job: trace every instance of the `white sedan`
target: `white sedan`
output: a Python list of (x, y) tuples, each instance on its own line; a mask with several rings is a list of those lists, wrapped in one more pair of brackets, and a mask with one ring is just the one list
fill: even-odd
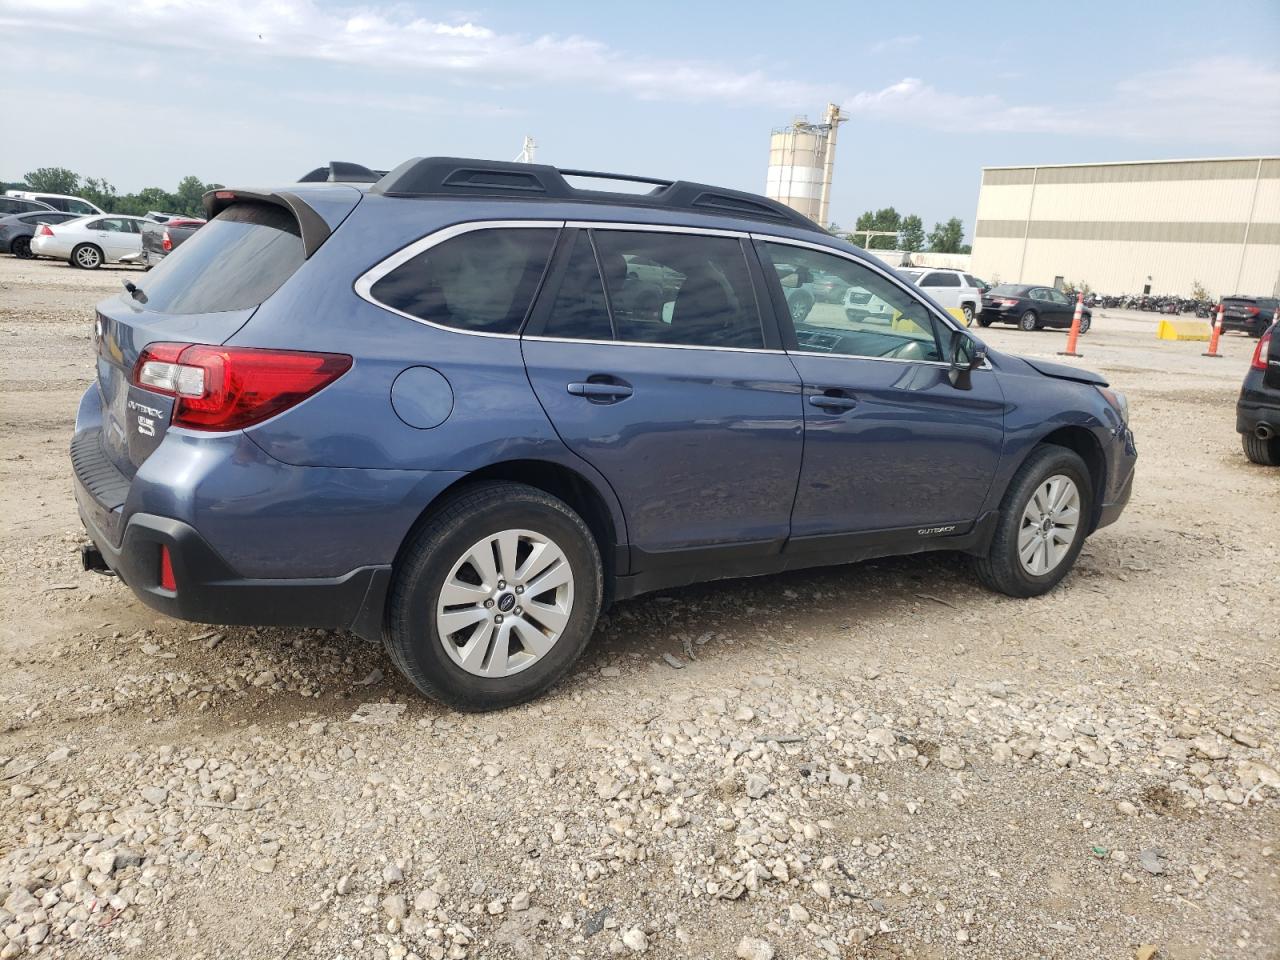
[(84, 269), (96, 269), (105, 262), (135, 263), (140, 261), (142, 252), (141, 228), (144, 218), (131, 216), (110, 215), (82, 217), (55, 225), (41, 224), (31, 241), (31, 252), (37, 256), (67, 260), (70, 265)]

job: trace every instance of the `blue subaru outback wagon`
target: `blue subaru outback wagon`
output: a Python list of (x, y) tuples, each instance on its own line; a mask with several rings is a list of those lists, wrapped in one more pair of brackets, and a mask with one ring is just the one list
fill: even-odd
[[(607, 175), (465, 159), (412, 159), (372, 183), (305, 182), (280, 189), (220, 189), (205, 197), (210, 222), (144, 278), (96, 307), (96, 382), (81, 399), (71, 451), (79, 509), (93, 544), (83, 549), (85, 568), (114, 571), (148, 605), (171, 616), (204, 622), (344, 628), (384, 643), (397, 665), (421, 692), (463, 709), (496, 709), (539, 695), (566, 673), (589, 640), (602, 604), (675, 585), (932, 550), (968, 552), (983, 585), (1019, 598), (1046, 593), (1070, 570), (1088, 534), (1116, 519), (1128, 500), (1136, 455), (1123, 396), (1086, 371), (990, 351), (918, 288), (784, 206), (751, 194), (681, 181), (651, 181), (647, 194), (584, 189), (566, 180)], [(805, 288), (818, 276), (840, 278), (866, 312), (817, 298)]]

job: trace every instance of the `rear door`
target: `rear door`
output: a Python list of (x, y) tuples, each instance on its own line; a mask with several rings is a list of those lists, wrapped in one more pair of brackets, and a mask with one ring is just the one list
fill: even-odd
[[(783, 339), (803, 381), (806, 431), (804, 461), (792, 516), (792, 551), (826, 550), (836, 536), (850, 541), (916, 542), (918, 538), (964, 534), (978, 517), (995, 473), (1003, 443), (1004, 397), (993, 371), (982, 368), (973, 372), (971, 389), (960, 390), (950, 384), (944, 350), (953, 330), (907, 286), (863, 262), (796, 241), (756, 238), (765, 269), (786, 263), (837, 273), (852, 287), (890, 305), (895, 315), (888, 327), (822, 303), (783, 329)], [(773, 290), (775, 300), (782, 296), (781, 284)]]
[(677, 567), (711, 555), (694, 550), (732, 549), (737, 557), (777, 552), (785, 539), (801, 461), (803, 417), (798, 377), (757, 302), (763, 293), (758, 267), (751, 265), (746, 235), (724, 232), (674, 232), (668, 228), (569, 224), (522, 341), (526, 367), (535, 392), (565, 444), (607, 478), (625, 511), (635, 570)]

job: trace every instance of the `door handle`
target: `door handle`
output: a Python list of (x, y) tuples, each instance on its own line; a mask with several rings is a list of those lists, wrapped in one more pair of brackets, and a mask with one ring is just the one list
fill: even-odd
[(855, 398), (845, 396), (826, 394), (816, 394), (808, 396), (808, 401), (810, 405), (834, 412), (850, 410), (856, 407), (858, 402)]
[(633, 390), (629, 385), (618, 383), (596, 382), (572, 382), (567, 385), (568, 394), (584, 397), (594, 401), (615, 401), (624, 399), (632, 396)]

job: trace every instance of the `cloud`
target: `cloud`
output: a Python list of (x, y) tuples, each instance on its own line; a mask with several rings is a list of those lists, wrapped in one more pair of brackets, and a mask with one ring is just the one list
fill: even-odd
[[(1131, 75), (1095, 103), (1015, 104), (998, 95), (954, 92), (910, 76), (874, 90), (854, 90), (841, 83), (821, 83), (703, 60), (681, 60), (622, 51), (593, 38), (574, 34), (526, 35), (492, 28), (473, 13), (457, 13), (434, 19), (416, 15), (396, 0), (373, 0), (345, 10), (321, 5), (317, 0), (115, 0), (0, 0), (0, 26), (37, 31), (43, 36), (80, 35), (114, 50), (124, 42), (150, 51), (143, 63), (163, 54), (200, 54), (199, 68), (225, 76), (228, 63), (271, 66), (287, 61), (338, 64), (405, 76), (436, 78), (467, 94), (456, 97), (437, 83), (424, 95), (420, 81), (407, 96), (402, 86), (368, 105), (412, 112), (502, 114), (503, 104), (474, 102), (477, 90), (500, 102), (505, 91), (535, 87), (615, 91), (641, 101), (755, 105), (788, 112), (819, 109), (827, 101), (841, 103), (849, 115), (950, 133), (1032, 133), (1227, 144), (1255, 150), (1276, 142), (1280, 124), (1280, 71), (1266, 63), (1241, 57), (1205, 59)], [(877, 40), (872, 51), (906, 50), (923, 40), (917, 33)], [(276, 96), (299, 98), (327, 90), (294, 90), (282, 82)], [(42, 44), (41, 57), (60, 44)], [(21, 46), (9, 51), (21, 59)]]
[(904, 49), (918, 44), (922, 39), (921, 34), (911, 34), (892, 37), (877, 41), (871, 45), (870, 50), (871, 54), (879, 54), (891, 51)]

